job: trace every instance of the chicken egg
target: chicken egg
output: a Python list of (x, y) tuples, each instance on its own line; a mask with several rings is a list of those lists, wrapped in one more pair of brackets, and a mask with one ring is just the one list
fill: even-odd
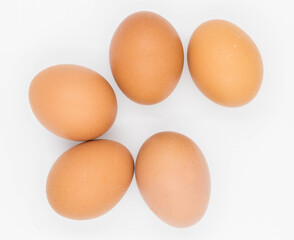
[(208, 166), (202, 153), (196, 144), (189, 138), (181, 134), (174, 132), (160, 132), (147, 139), (142, 146), (138, 154), (136, 162), (135, 173), (138, 186), (143, 198), (152, 211), (161, 219), (168, 224), (175, 227), (187, 227), (193, 225), (201, 219), (207, 208), (210, 195), (210, 179)]
[(82, 66), (66, 64), (49, 67), (37, 74), (31, 83), (29, 91), (29, 98), (31, 107), (38, 120), (49, 130), (57, 135), (67, 139), (80, 141), (93, 139), (103, 134), (111, 127), (115, 120), (117, 112), (117, 102), (115, 94), (109, 83), (100, 75), (94, 71)]
[(113, 36), (110, 47), (110, 56), (109, 54), (111, 68), (114, 78), (120, 88), (128, 98), (136, 102), (142, 104), (154, 104), (160, 102), (169, 96), (176, 86), (180, 78), (182, 72), (184, 59), (183, 49), (180, 37), (172, 25), (165, 19), (157, 14), (150, 12), (137, 12), (127, 17), (118, 27)]
[(134, 166), (133, 159), (128, 149), (121, 144), (117, 142), (109, 140), (95, 140), (82, 143), (70, 149), (61, 155), (54, 164), (49, 173), (47, 180), (47, 197), (51, 206), (58, 214), (71, 219), (77, 219), (81, 220), (94, 218), (102, 215), (114, 207), (121, 199), (127, 190), (131, 182), (133, 176)]
[(188, 64), (191, 75), (195, 83), (203, 94), (213, 101), (224, 106), (235, 107), (241, 106), (248, 103), (255, 97), (259, 90), (262, 82), (263, 74), (263, 65), (261, 56), (257, 47), (253, 41), (242, 29), (230, 22), (222, 20), (210, 20), (200, 25), (193, 33), (188, 46)]

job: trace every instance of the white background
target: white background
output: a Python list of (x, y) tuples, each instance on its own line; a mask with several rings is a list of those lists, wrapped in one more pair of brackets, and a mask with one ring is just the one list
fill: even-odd
[[(131, 240), (184, 239), (220, 239), (231, 240), (265, 239), (269, 240), (294, 239), (294, 148), (293, 144), (294, 126), (294, 88), (293, 61), (294, 47), (293, 7), (290, 0), (271, 1), (267, 0), (237, 1), (233, 0), (177, 1), (142, 0), (114, 1), (32, 0), (22, 1), (0, 0), (0, 239), (126, 239)], [(154, 215), (141, 198), (134, 179), (124, 198), (106, 215), (90, 221), (72, 221), (59, 216), (50, 207), (46, 199), (45, 188), (47, 174), (54, 161), (66, 150), (77, 143), (60, 138), (45, 130), (31, 112), (28, 100), (28, 88), (33, 76), (46, 67), (62, 63), (81, 64), (100, 73), (110, 82), (118, 98), (118, 115), (114, 125), (102, 138), (117, 140), (129, 148), (135, 158), (142, 143), (154, 133), (165, 130), (177, 131), (191, 137), (202, 149), (210, 168), (212, 187), (211, 201), (206, 215), (198, 224), (186, 229), (176, 229), (165, 224)], [(150, 10), (158, 13), (171, 22), (181, 37), (186, 54), (187, 44), (194, 29), (204, 21), (216, 18), (226, 19), (239, 25), (253, 38), (260, 50), (264, 63), (264, 80), (258, 96), (248, 105), (238, 108), (225, 108), (211, 102), (200, 93), (190, 77), (186, 61), (181, 79), (173, 94), (160, 104), (149, 106), (138, 105), (125, 97), (114, 82), (108, 61), (108, 53), (111, 37), (117, 26), (127, 15), (140, 10)]]

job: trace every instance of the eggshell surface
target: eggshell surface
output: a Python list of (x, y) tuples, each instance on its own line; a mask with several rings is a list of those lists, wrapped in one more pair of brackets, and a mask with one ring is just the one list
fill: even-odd
[(136, 102), (142, 104), (154, 104), (163, 100), (169, 96), (176, 86), (182, 73), (184, 58), (182, 43), (178, 34), (172, 25), (165, 19), (157, 14), (150, 12), (137, 12), (127, 17), (118, 27), (113, 36), (110, 47), (110, 64), (113, 75), (118, 85), (127, 97)]
[(257, 47), (253, 41), (242, 29), (230, 22), (222, 20), (210, 20), (200, 25), (193, 33), (188, 46), (188, 64), (191, 75), (195, 83), (203, 94), (213, 101), (224, 106), (235, 107), (241, 106), (248, 103), (255, 97), (259, 90), (262, 82), (263, 74), (263, 65), (261, 56)]
[(210, 195), (210, 179), (208, 167), (204, 157), (197, 145), (189, 138), (181, 134), (173, 132), (162, 132), (154, 135), (145, 141), (140, 150), (137, 157), (135, 170), (137, 183), (141, 194), (147, 204), (154, 213), (161, 219), (168, 224), (175, 227), (187, 227), (193, 225), (201, 219), (207, 208)]
[(49, 173), (47, 180), (47, 197), (51, 206), (56, 212), (65, 217), (73, 219), (89, 219), (97, 217), (107, 212), (117, 204), (127, 190), (131, 182), (134, 168), (133, 159), (128, 149), (121, 144), (117, 142), (109, 140), (95, 140), (80, 144), (68, 150), (57, 159)]
[(112, 88), (106, 80), (100, 75), (94, 71), (84, 67), (75, 65), (66, 64), (49, 67), (37, 74), (31, 83), (29, 91), (29, 98), (32, 110), (39, 121), (49, 130), (57, 135), (67, 139), (80, 141), (93, 139), (103, 134), (111, 127), (115, 120), (117, 111), (117, 102), (116, 97)]

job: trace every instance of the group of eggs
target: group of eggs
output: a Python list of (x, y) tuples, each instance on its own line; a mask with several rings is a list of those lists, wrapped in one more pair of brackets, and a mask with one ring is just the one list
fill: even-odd
[[(113, 89), (101, 75), (85, 67), (65, 64), (50, 67), (40, 72), (33, 80), (30, 86), (29, 97), (32, 110), (40, 122), (48, 129), (57, 135), (71, 140), (86, 141), (70, 149), (60, 156), (50, 171), (47, 180), (47, 198), (53, 209), (62, 216), (73, 219), (89, 219), (97, 217), (107, 212), (117, 204), (127, 190), (132, 180), (134, 171), (134, 160), (127, 148), (118, 142), (100, 139), (92, 140), (102, 135), (112, 126), (117, 114), (117, 101)], [(149, 137), (142, 146), (136, 159), (135, 174), (139, 190), (147, 204), (156, 215), (168, 224), (177, 227), (188, 227), (199, 221), (207, 209), (210, 193), (210, 179), (208, 167), (204, 157), (197, 145), (189, 138), (181, 134), (173, 132), (162, 132)], [(137, 12), (126, 18), (119, 26), (115, 32), (110, 45), (110, 64), (115, 81), (128, 98), (140, 104), (155, 104), (167, 98), (175, 88), (181, 76), (184, 60), (183, 47), (179, 36), (171, 24), (161, 16), (151, 12)], [(234, 24), (223, 20), (212, 20), (201, 24), (194, 32), (188, 45), (188, 66), (193, 79), (198, 88), (211, 100), (221, 105), (234, 107), (244, 105), (254, 98), (260, 88), (263, 72), (262, 60), (256, 45), (246, 33)]]

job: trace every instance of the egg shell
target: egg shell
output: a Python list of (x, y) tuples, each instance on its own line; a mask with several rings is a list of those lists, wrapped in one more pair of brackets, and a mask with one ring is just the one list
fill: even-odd
[(137, 12), (127, 17), (118, 27), (113, 36), (110, 47), (110, 63), (112, 72), (115, 80), (120, 88), (128, 98), (136, 102), (142, 104), (154, 104), (163, 100), (169, 96), (176, 86), (182, 73), (184, 58), (182, 43), (178, 34), (172, 25), (165, 19), (157, 14), (150, 12)]
[(121, 144), (117, 142), (109, 140), (95, 140), (80, 144), (68, 150), (57, 159), (49, 173), (47, 180), (47, 197), (51, 206), (56, 212), (65, 217), (72, 219), (89, 219), (97, 217), (107, 212), (117, 204), (126, 192), (132, 180), (134, 169), (133, 159), (128, 149)]
[(204, 157), (197, 145), (189, 138), (181, 134), (173, 132), (161, 132), (150, 137), (142, 146), (137, 156), (135, 172), (136, 176), (136, 180), (141, 194), (149, 207), (158, 217), (168, 224), (175, 227), (187, 227), (193, 225), (201, 219), (207, 208), (210, 195), (210, 179), (208, 167)]
[(210, 20), (200, 25), (194, 32), (190, 40), (188, 48), (188, 64), (191, 75), (195, 83), (203, 94), (213, 101), (224, 106), (235, 107), (241, 106), (248, 103), (255, 97), (259, 90), (262, 82), (263, 74), (263, 65), (261, 56), (257, 47), (253, 41), (242, 29), (230, 22), (223, 20)]
[(84, 67), (76, 65), (65, 64), (50, 67), (37, 74), (31, 83), (29, 91), (29, 98), (31, 107), (38, 120), (49, 130), (57, 135), (67, 139), (80, 141), (93, 139), (103, 134), (111, 127), (115, 120), (117, 112), (117, 102), (116, 97), (112, 88), (106, 80), (100, 75), (94, 71)]

